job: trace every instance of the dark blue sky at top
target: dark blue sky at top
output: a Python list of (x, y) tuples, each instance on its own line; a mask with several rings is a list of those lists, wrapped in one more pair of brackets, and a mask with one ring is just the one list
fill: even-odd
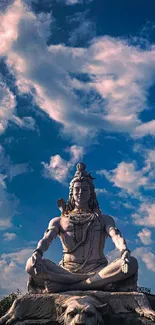
[[(57, 23), (57, 34), (50, 37), (53, 43), (55, 39), (55, 43), (67, 43), (68, 38), (70, 31), (68, 27), (71, 25), (71, 21), (76, 18), (78, 14), (85, 15), (84, 14), (94, 22), (96, 26), (96, 32), (97, 36), (106, 35), (117, 37), (136, 36), (139, 34), (143, 34), (145, 37), (145, 32), (148, 32), (148, 35), (152, 34), (148, 25), (151, 23), (154, 23), (155, 19), (154, 12), (155, 5), (153, 0), (149, 0), (147, 4), (145, 0), (141, 0), (133, 1), (135, 0), (127, 1), (120, 0), (116, 1), (102, 1), (96, 0), (98, 1), (86, 1), (81, 4), (76, 4), (73, 6), (66, 6), (63, 1), (45, 1), (44, 3), (39, 1), (38, 3), (32, 2), (32, 6), (35, 12), (39, 13), (43, 11), (48, 12), (52, 10), (52, 16), (56, 19)], [(75, 21), (73, 23), (75, 27)], [(145, 26), (145, 30), (143, 29)]]
[[(20, 118), (31, 116), (35, 119), (37, 126), (36, 130), (21, 128), (11, 121), (5, 131), (0, 137), (0, 143), (5, 151), (5, 156), (9, 158), (12, 164), (28, 164), (28, 171), (22, 175), (18, 175), (12, 179), (6, 178), (7, 193), (10, 194), (10, 200), (16, 197), (18, 201), (16, 212), (12, 219), (13, 226), (10, 231), (18, 235), (13, 242), (3, 241), (3, 235), (7, 230), (2, 230), (0, 240), (0, 254), (9, 253), (30, 247), (34, 250), (35, 246), (28, 243), (34, 241), (38, 242), (43, 235), (51, 218), (60, 214), (56, 203), (60, 196), (67, 200), (68, 196), (68, 187), (64, 184), (60, 184), (55, 180), (43, 177), (43, 162), (49, 163), (50, 157), (58, 154), (68, 161), (70, 156), (64, 149), (76, 143), (71, 137), (62, 135), (62, 125), (54, 121), (35, 104), (30, 94), (19, 94), (15, 82), (15, 77), (6, 64), (5, 57), (3, 57), (0, 66), (2, 78), (16, 97), (17, 104), (16, 109), (17, 114)], [(63, 1), (44, 1), (32, 1), (32, 8), (36, 14), (51, 12), (52, 19), (51, 30), (48, 40), (48, 45), (61, 43), (71, 47), (88, 47), (93, 38), (107, 35), (115, 38), (124, 39), (128, 38), (131, 44), (138, 44), (139, 37), (141, 41), (140, 45), (143, 49), (147, 45), (155, 42), (155, 1), (135, 0), (126, 1), (120, 0), (116, 1), (106, 0), (84, 1), (83, 4), (67, 5)], [(132, 151), (135, 143), (150, 149), (154, 147), (154, 138), (150, 136), (136, 140), (129, 137), (126, 133), (111, 132), (101, 131), (95, 141), (86, 147), (86, 151), (83, 159), (87, 166), (88, 171), (92, 171), (93, 176), (96, 177), (95, 184), (96, 188), (105, 188), (111, 194), (97, 197), (102, 211), (116, 217), (118, 227), (129, 242), (130, 250), (135, 249), (135, 239), (142, 226), (129, 224), (131, 209), (127, 210), (122, 203), (128, 202), (128, 197), (118, 196), (119, 189), (115, 187), (104, 177), (99, 176), (96, 171), (101, 169), (112, 170), (123, 160), (129, 163), (135, 159), (140, 170), (144, 165), (144, 158), (139, 151)], [(151, 87), (148, 97), (149, 109), (143, 110), (140, 115), (142, 120), (146, 122), (155, 119), (154, 107), (155, 99), (154, 85)], [(57, 238), (45, 256), (57, 262), (61, 259), (61, 244)], [(91, 29), (85, 34), (78, 31), (81, 22), (88, 21)], [(154, 199), (154, 194), (147, 189), (143, 189), (142, 194)], [(129, 201), (133, 206), (138, 206), (138, 199), (132, 196)], [(89, 77), (79, 72), (78, 79), (86, 82)], [(108, 238), (106, 252), (115, 247)], [(75, 172), (75, 168), (73, 168), (67, 180), (68, 184)], [(155, 288), (146, 278), (142, 284)], [(152, 227), (152, 238), (154, 238), (155, 232)], [(152, 271), (149, 279), (153, 279), (154, 274)], [(155, 252), (152, 244), (152, 254)], [(147, 268), (143, 266), (144, 273)], [(88, 103), (92, 100), (89, 96)], [(83, 95), (81, 91), (81, 102)]]

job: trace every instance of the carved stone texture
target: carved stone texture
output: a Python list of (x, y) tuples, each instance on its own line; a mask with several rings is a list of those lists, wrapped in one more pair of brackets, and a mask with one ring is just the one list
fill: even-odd
[(7, 314), (0, 319), (0, 324), (10, 324), (14, 323), (17, 325), (36, 325), (40, 324), (45, 325), (54, 325), (58, 324), (71, 325), (80, 324), (80, 322), (84, 325), (112, 325), (116, 324), (123, 325), (139, 325), (143, 324), (147, 325), (151, 325), (155, 324), (155, 311), (151, 309), (150, 304), (145, 294), (136, 292), (115, 292), (89, 291), (70, 291), (59, 294), (27, 294), (16, 299)]

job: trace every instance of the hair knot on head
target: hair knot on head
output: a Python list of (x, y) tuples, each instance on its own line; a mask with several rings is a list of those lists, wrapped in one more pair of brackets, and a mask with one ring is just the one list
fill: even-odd
[(77, 170), (75, 174), (74, 178), (77, 177), (82, 178), (87, 176), (87, 173), (85, 169), (86, 169), (86, 165), (83, 163), (81, 162), (77, 164), (76, 168)]
[(86, 172), (86, 166), (83, 162), (79, 162), (76, 167), (77, 170), (73, 179), (74, 181), (76, 177), (80, 178), (81, 180), (88, 177), (88, 178), (92, 179), (90, 180), (96, 179), (91, 176), (91, 172), (89, 173)]

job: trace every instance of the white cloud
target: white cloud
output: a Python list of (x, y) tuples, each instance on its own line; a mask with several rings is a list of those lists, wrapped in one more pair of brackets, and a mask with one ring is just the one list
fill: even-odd
[[(20, 0), (16, 0), (7, 10), (2, 16), (3, 28), (3, 53), (5, 53), (7, 65), (15, 76), (20, 93), (25, 92), (30, 92), (38, 106), (53, 119), (61, 124), (64, 134), (69, 135), (78, 141), (84, 139), (86, 143), (91, 140), (102, 130), (120, 132), (125, 132), (132, 136), (143, 136), (150, 133), (154, 135), (153, 126), (155, 122), (151, 121), (144, 123), (140, 120), (139, 114), (147, 107), (147, 96), (149, 88), (154, 83), (155, 67), (155, 48), (153, 45), (144, 51), (140, 47), (131, 45), (127, 41), (108, 37), (94, 38), (87, 48), (68, 47), (61, 44), (47, 46), (46, 41), (49, 35), (50, 26), (52, 19), (50, 14), (43, 14), (37, 15), (31, 12)], [(88, 75), (88, 82), (82, 82), (78, 77), (79, 73)], [(90, 103), (85, 105), (93, 90), (95, 95)], [(81, 91), (79, 96), (76, 91), (79, 87)]]
[(151, 252), (150, 252), (148, 248), (144, 247), (138, 247), (140, 248), (136, 248), (132, 253), (133, 256), (139, 259), (143, 262), (144, 262), (148, 270), (152, 270), (150, 271), (155, 272), (155, 255)]
[(20, 290), (23, 295), (26, 291), (26, 284), (28, 279), (28, 275), (25, 270), (25, 265), (27, 260), (32, 254), (32, 249), (27, 248), (17, 252), (5, 254), (2, 254), (0, 260), (0, 283), (1, 293), (4, 289), (5, 293), (7, 291), (8, 294), (17, 290), (17, 288), (20, 289)]
[(101, 195), (108, 194), (108, 191), (104, 188), (95, 188), (95, 191), (97, 195)]
[(66, 4), (69, 5), (81, 4), (83, 1), (84, 0), (66, 0)]
[(145, 228), (143, 228), (142, 231), (140, 231), (137, 235), (141, 240), (141, 242), (145, 245), (150, 245), (152, 242), (151, 235), (151, 231), (149, 229)]
[(142, 186), (143, 186), (147, 183), (148, 179), (143, 175), (143, 171), (142, 170), (138, 170), (137, 171), (135, 162), (129, 163), (122, 161), (123, 162), (119, 163), (116, 169), (110, 171), (102, 170), (97, 171), (98, 174), (103, 175), (111, 182), (114, 183), (114, 186), (121, 188), (125, 190), (130, 193), (132, 193), (136, 191)]
[(6, 86), (3, 82), (0, 82), (0, 135), (3, 133), (8, 125), (8, 121), (12, 119), (15, 111), (15, 107), (16, 103), (15, 97), (13, 94)]
[(64, 160), (61, 156), (57, 154), (57, 155), (51, 157), (50, 159), (50, 163), (48, 164), (43, 162), (44, 170), (44, 176), (47, 177), (54, 179), (61, 183), (65, 183), (70, 171), (74, 166), (76, 162), (77, 162), (82, 158), (84, 153), (83, 148), (79, 146), (74, 145), (64, 151), (68, 152), (70, 155), (70, 160), (68, 161)]
[(20, 0), (16, 0), (7, 10), (4, 14), (0, 13), (1, 26), (0, 39), (0, 43), (1, 45), (0, 50), (0, 54), (4, 56), (11, 47), (13, 43), (18, 37), (18, 25), (20, 21), (23, 14), (24, 9), (21, 1)]
[(8, 126), (9, 122), (9, 121), (13, 121), (14, 123), (20, 127), (25, 128), (32, 130), (35, 130), (36, 128), (36, 123), (34, 119), (30, 116), (31, 117), (23, 117), (22, 119), (17, 116), (16, 115), (16, 108), (15, 110), (16, 104), (16, 100), (15, 96), (5, 84), (4, 82), (0, 82), (0, 136), (5, 131)]
[(134, 224), (139, 225), (151, 227), (155, 227), (155, 204), (150, 203), (142, 203), (136, 213), (132, 214), (132, 219)]
[(0, 186), (0, 208), (1, 212), (0, 217), (0, 230), (7, 229), (5, 228), (10, 228), (12, 225), (11, 220), (12, 218), (15, 214), (17, 210), (18, 203), (19, 203), (16, 197), (12, 194), (7, 193), (6, 189), (2, 186)]
[(9, 241), (10, 241), (16, 238), (18, 236), (14, 233), (11, 233), (7, 232), (3, 234), (4, 240)]
[(0, 174), (0, 185), (2, 188), (6, 188), (6, 185), (4, 180), (8, 177), (6, 175)]
[(75, 164), (80, 158), (81, 160), (84, 154), (84, 150), (83, 147), (75, 145), (72, 145), (72, 146), (66, 149), (66, 153), (67, 151), (71, 156), (70, 162), (71, 164)]
[(7, 192), (6, 179), (10, 181), (15, 177), (28, 171), (28, 165), (26, 164), (13, 164), (8, 156), (5, 155), (5, 152), (2, 146), (0, 144), (0, 212), (1, 210), (0, 217), (0, 230), (3, 230), (12, 227), (12, 223), (11, 221), (13, 216), (16, 214), (18, 205), (19, 205), (19, 201), (15, 195)]
[[(1, 230), (12, 227), (12, 224), (10, 220), (8, 218), (7, 220), (4, 212), (3, 210), (3, 218), (5, 219), (0, 219), (0, 230)], [(9, 216), (11, 219), (10, 215)]]
[(155, 120), (150, 121), (145, 123), (140, 124), (142, 125), (136, 126), (136, 127), (133, 133), (133, 137), (136, 138), (140, 138), (146, 135), (150, 135), (155, 136)]
[(33, 130), (37, 129), (36, 123), (35, 119), (30, 116), (26, 116), (22, 118), (20, 118), (17, 116), (13, 116), (12, 121), (17, 125), (22, 128), (28, 129), (33, 131)]

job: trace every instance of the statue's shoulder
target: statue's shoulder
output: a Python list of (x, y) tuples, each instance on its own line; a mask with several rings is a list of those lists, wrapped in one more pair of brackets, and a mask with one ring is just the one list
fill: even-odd
[(55, 227), (59, 227), (60, 225), (60, 221), (61, 217), (56, 217), (50, 220), (48, 225), (48, 229)]
[(101, 212), (101, 216), (104, 222), (104, 224), (108, 225), (115, 226), (115, 222), (113, 217), (107, 214), (102, 213), (102, 210)]

